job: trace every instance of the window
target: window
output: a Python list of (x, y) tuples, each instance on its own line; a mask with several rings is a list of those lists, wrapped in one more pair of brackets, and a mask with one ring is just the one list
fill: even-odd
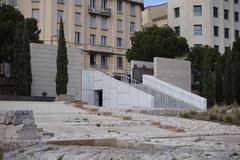
[(90, 8), (96, 8), (96, 0), (90, 0)]
[(122, 20), (121, 19), (117, 19), (117, 30), (118, 32), (122, 32)]
[(200, 5), (195, 5), (194, 7), (193, 5), (193, 10), (194, 16), (202, 16), (202, 6)]
[(90, 18), (90, 27), (96, 28), (96, 16), (91, 15)]
[(80, 20), (81, 14), (77, 12), (75, 12), (75, 25), (80, 25)]
[(219, 27), (218, 26), (214, 26), (214, 36), (217, 37), (218, 37), (219, 33)]
[(119, 69), (123, 69), (123, 57), (117, 57), (117, 68)]
[(194, 47), (202, 47), (202, 44), (194, 44), (193, 48)]
[(75, 0), (75, 5), (81, 5), (81, 0)]
[(107, 44), (107, 37), (105, 36), (101, 36), (101, 44), (102, 46), (106, 46)]
[(131, 16), (135, 16), (135, 5), (136, 4), (132, 3), (130, 5), (130, 14)]
[(75, 43), (80, 43), (80, 32), (75, 32)]
[(235, 39), (236, 41), (239, 37), (240, 39), (239, 31), (240, 30), (235, 30)]
[(64, 3), (64, 0), (57, 0), (57, 3)]
[(13, 6), (17, 6), (17, 0), (11, 0), (7, 3), (9, 3), (9, 5)]
[(238, 1), (240, 0), (234, 0), (234, 3), (236, 4), (240, 3)]
[(37, 19), (35, 20), (39, 21), (39, 9), (32, 9), (32, 18)]
[(107, 18), (106, 17), (102, 17), (101, 22), (101, 29), (107, 29)]
[(122, 12), (122, 0), (117, 0), (117, 10), (118, 12)]
[(131, 33), (135, 32), (135, 22), (130, 22), (130, 32), (133, 32)]
[(107, 7), (107, 0), (101, 0), (101, 7), (102, 9), (106, 9)]
[(229, 38), (229, 28), (225, 28), (224, 31), (225, 38)]
[(213, 9), (213, 15), (216, 19), (218, 16), (218, 9), (219, 8), (215, 7)]
[(90, 36), (90, 43), (91, 45), (95, 45), (96, 41), (96, 35), (92, 34)]
[(194, 25), (194, 35), (202, 35), (202, 25)]
[(101, 67), (105, 67), (106, 69), (107, 65), (107, 56), (106, 55), (102, 55), (101, 58)]
[(123, 46), (122, 42), (122, 38), (119, 38), (118, 36), (117, 41), (117, 48), (122, 48)]
[(177, 26), (175, 27), (174, 28), (177, 36), (180, 36), (180, 26)]
[(90, 65), (95, 67), (96, 63), (96, 55), (94, 54), (90, 54)]
[(176, 17), (180, 17), (180, 8), (178, 7), (176, 8), (174, 8), (175, 17), (178, 18)]
[(214, 45), (214, 48), (218, 50), (219, 50), (219, 46), (218, 45)]
[(239, 12), (234, 12), (234, 16), (235, 22), (239, 22)]
[(57, 13), (57, 22), (60, 23), (61, 17), (63, 21), (64, 17), (64, 12), (62, 10), (58, 10)]
[(226, 10), (225, 8), (224, 13), (224, 19), (227, 20), (229, 19), (229, 10)]

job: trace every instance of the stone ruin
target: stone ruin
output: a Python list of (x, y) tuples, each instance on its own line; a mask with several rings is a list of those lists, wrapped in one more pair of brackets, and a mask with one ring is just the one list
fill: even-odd
[(38, 138), (37, 131), (37, 126), (35, 123), (34, 117), (33, 115), (33, 111), (27, 110), (16, 110), (10, 111), (0, 111), (0, 139), (34, 139)]

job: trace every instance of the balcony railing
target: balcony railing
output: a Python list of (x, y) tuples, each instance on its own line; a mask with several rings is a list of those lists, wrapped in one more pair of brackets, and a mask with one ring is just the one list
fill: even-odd
[(88, 12), (91, 14), (100, 15), (110, 17), (111, 15), (111, 9), (107, 8), (98, 7), (94, 6), (89, 6), (88, 8)]

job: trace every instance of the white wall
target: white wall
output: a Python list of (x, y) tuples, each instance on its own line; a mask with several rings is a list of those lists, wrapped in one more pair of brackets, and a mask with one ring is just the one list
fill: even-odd
[[(56, 96), (56, 86), (55, 82), (56, 72), (56, 65), (57, 47), (49, 45), (43, 44), (36, 44), (32, 43), (30, 48), (31, 52), (31, 57), (32, 77), (33, 81), (32, 82), (32, 95), (35, 96), (41, 96), (41, 93), (44, 91), (48, 93), (48, 96)], [(68, 79), (69, 77), (68, 86), (68, 95), (72, 95), (79, 99), (81, 98), (81, 53), (79, 49), (75, 48), (68, 48)]]
[(106, 107), (130, 107), (134, 106), (139, 107), (147, 107), (149, 108), (154, 107), (154, 99), (152, 96), (145, 93), (133, 87), (119, 81), (115, 79), (100, 72), (91, 70), (83, 70), (82, 73), (83, 73), (82, 80), (82, 100), (87, 102), (92, 105), (95, 105), (94, 96), (94, 90), (103, 90), (103, 106)]
[(207, 110), (207, 100), (204, 98), (187, 91), (175, 86), (168, 83), (160, 80), (152, 76), (146, 75), (144, 75), (143, 78), (143, 84), (147, 86), (165, 94), (171, 97), (175, 98), (193, 106), (194, 106), (202, 110)]

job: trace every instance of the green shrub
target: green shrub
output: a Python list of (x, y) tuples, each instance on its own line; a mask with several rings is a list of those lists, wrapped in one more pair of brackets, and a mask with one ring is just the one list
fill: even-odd
[(180, 112), (178, 113), (178, 117), (183, 118), (190, 118), (190, 116), (189, 112), (185, 111), (186, 112)]
[(198, 114), (198, 112), (193, 110), (190, 110), (189, 113), (190, 115), (194, 116)]

